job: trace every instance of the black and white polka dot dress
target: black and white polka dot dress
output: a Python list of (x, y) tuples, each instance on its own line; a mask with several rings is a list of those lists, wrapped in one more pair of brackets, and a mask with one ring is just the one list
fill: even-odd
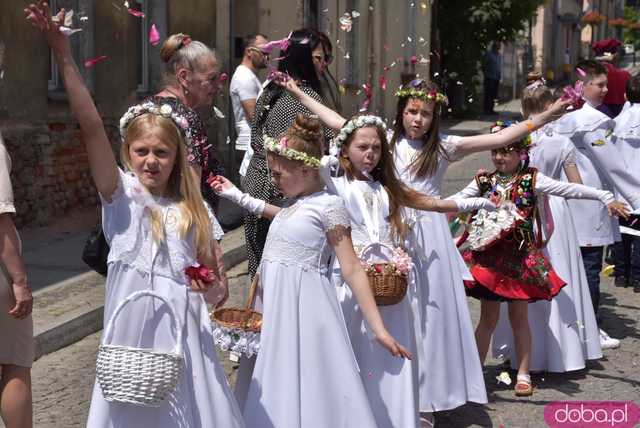
[[(278, 88), (267, 87), (257, 101), (255, 113), (251, 128), (251, 144), (254, 154), (249, 165), (243, 184), (247, 193), (254, 197), (275, 205), (281, 205), (285, 202), (279, 191), (271, 182), (267, 166), (266, 155), (263, 145), (263, 134), (276, 139), (287, 130), (293, 123), (297, 114), (301, 113), (308, 116), (313, 115), (299, 100), (285, 90)], [(245, 218), (245, 235), (248, 257), (248, 268), (250, 276), (254, 276), (260, 262), (270, 223), (267, 219), (248, 214)], [(319, 102), (323, 102), (322, 97), (309, 86), (301, 85), (301, 90)], [(324, 128), (325, 139), (331, 139), (332, 135), (330, 130)]]

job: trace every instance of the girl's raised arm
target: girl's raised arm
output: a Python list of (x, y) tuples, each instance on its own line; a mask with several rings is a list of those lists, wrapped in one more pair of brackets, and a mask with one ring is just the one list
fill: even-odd
[(255, 198), (241, 191), (230, 181), (226, 178), (219, 175), (215, 176), (211, 175), (207, 180), (211, 188), (220, 196), (231, 201), (255, 215), (269, 219), (273, 219), (281, 209), (280, 207), (267, 203), (263, 200)]
[(292, 78), (284, 76), (282, 77), (276, 78), (275, 82), (285, 88), (293, 95), (300, 100), (300, 102), (319, 118), (324, 124), (334, 130), (338, 130), (343, 127), (347, 120), (338, 113), (332, 110), (303, 92)]
[(559, 99), (542, 113), (533, 118), (508, 127), (494, 134), (484, 134), (472, 136), (459, 137), (456, 143), (457, 152), (462, 156), (477, 152), (486, 151), (504, 147), (523, 138), (535, 130), (556, 119), (563, 114), (569, 105), (571, 105), (571, 100), (567, 100)]
[(64, 22), (64, 9), (59, 12), (54, 22), (47, 3), (43, 1), (40, 6), (32, 4), (24, 10), (26, 19), (43, 33), (53, 52), (64, 82), (72, 112), (79, 123), (86, 148), (93, 178), (97, 189), (103, 197), (109, 201), (117, 186), (118, 180), (118, 174), (116, 161), (104, 128), (103, 123), (89, 92), (81, 77), (71, 53), (70, 45), (67, 37), (59, 31), (60, 23)]

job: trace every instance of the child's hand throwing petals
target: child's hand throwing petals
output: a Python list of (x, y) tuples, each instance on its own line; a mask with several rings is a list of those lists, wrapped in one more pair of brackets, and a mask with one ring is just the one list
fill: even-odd
[(55, 51), (59, 52), (65, 49), (69, 49), (70, 44), (67, 37), (59, 30), (65, 18), (65, 10), (61, 9), (53, 20), (52, 18), (49, 6), (45, 1), (38, 6), (34, 4), (30, 4), (24, 11), (26, 19), (35, 27), (39, 29), (45, 36), (50, 47)]
[(411, 360), (412, 356), (410, 352), (396, 341), (389, 333), (385, 331), (385, 332), (380, 335), (376, 336), (377, 341), (390, 352), (393, 356), (398, 357), (405, 358)]
[(273, 81), (278, 85), (284, 88), (288, 91), (293, 95), (297, 97), (301, 94), (301, 91), (295, 80), (284, 74), (280, 74), (275, 77)]
[(225, 177), (220, 175), (216, 175), (210, 174), (208, 178), (207, 177), (207, 182), (214, 191), (219, 194), (222, 194), (228, 191), (232, 191), (234, 188), (237, 189), (235, 185)]
[(618, 201), (614, 201), (607, 205), (607, 209), (610, 216), (622, 217), (626, 219), (629, 217), (630, 212), (627, 206), (622, 202)]

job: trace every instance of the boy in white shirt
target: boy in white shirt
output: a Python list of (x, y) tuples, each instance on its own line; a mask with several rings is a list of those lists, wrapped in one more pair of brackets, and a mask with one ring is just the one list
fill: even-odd
[[(586, 75), (583, 95), (585, 102), (583, 107), (566, 115), (555, 123), (554, 130), (570, 138), (577, 149), (577, 165), (584, 184), (593, 187), (613, 191), (613, 180), (594, 154), (592, 148), (605, 146), (611, 144), (609, 138), (613, 131), (614, 123), (608, 116), (597, 109), (602, 104), (607, 91), (607, 73), (604, 65), (592, 60), (585, 60), (577, 65)], [(568, 203), (575, 222), (577, 235), (580, 243), (582, 256), (593, 305), (597, 319), (600, 294), (600, 272), (602, 268), (604, 247), (621, 239), (617, 219), (609, 216), (606, 209), (600, 204), (585, 200), (569, 200)], [(600, 329), (600, 341), (603, 349), (619, 347), (619, 340), (610, 338), (604, 331)]]
[(261, 83), (257, 76), (258, 71), (267, 67), (267, 56), (259, 48), (268, 42), (266, 36), (259, 34), (251, 34), (244, 39), (244, 50), (242, 62), (235, 70), (230, 83), (230, 93), (237, 137), (235, 144), (236, 158), (243, 158), (239, 171), (242, 178), (245, 174), (252, 155), (251, 142), (251, 124), (257, 100), (262, 88)]
[[(624, 167), (624, 171), (630, 176), (640, 170), (640, 76), (635, 76), (627, 81), (626, 90), (627, 106), (615, 120), (615, 127), (612, 138), (619, 153), (617, 155)], [(633, 286), (635, 292), (640, 292), (640, 238), (629, 233), (622, 233), (622, 241), (614, 244), (613, 251), (615, 282), (617, 286)], [(640, 230), (640, 217), (637, 213), (626, 220), (620, 219), (620, 225), (631, 229)]]

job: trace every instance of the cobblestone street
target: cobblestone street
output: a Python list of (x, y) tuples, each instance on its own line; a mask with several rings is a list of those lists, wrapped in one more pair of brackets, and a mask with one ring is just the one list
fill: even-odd
[[(485, 406), (470, 404), (452, 411), (436, 414), (437, 427), (544, 427), (544, 406), (548, 403), (560, 400), (630, 400), (640, 403), (640, 360), (638, 353), (640, 346), (640, 295), (629, 288), (614, 287), (610, 278), (604, 278), (602, 285), (602, 306), (603, 328), (613, 337), (621, 339), (622, 344), (619, 349), (604, 351), (604, 359), (589, 364), (588, 369), (567, 374), (541, 374), (532, 376), (537, 389), (531, 398), (518, 398), (514, 397), (512, 388), (497, 382), (496, 377), (504, 368), (501, 362), (495, 360), (488, 362), (485, 378), (491, 401)], [(70, 346), (43, 357), (36, 362), (33, 369), (35, 428), (60, 428), (83, 427), (87, 416), (95, 372), (95, 358), (101, 333), (96, 333)], [(486, 166), (486, 158), (476, 157), (454, 165), (448, 175), (446, 194), (464, 186), (478, 167)], [(248, 284), (245, 261), (229, 271), (231, 295), (229, 305), (242, 305)], [(227, 355), (218, 354), (232, 383), (235, 379), (234, 366)], [(474, 325), (479, 315), (479, 306), (475, 300), (469, 299)]]

